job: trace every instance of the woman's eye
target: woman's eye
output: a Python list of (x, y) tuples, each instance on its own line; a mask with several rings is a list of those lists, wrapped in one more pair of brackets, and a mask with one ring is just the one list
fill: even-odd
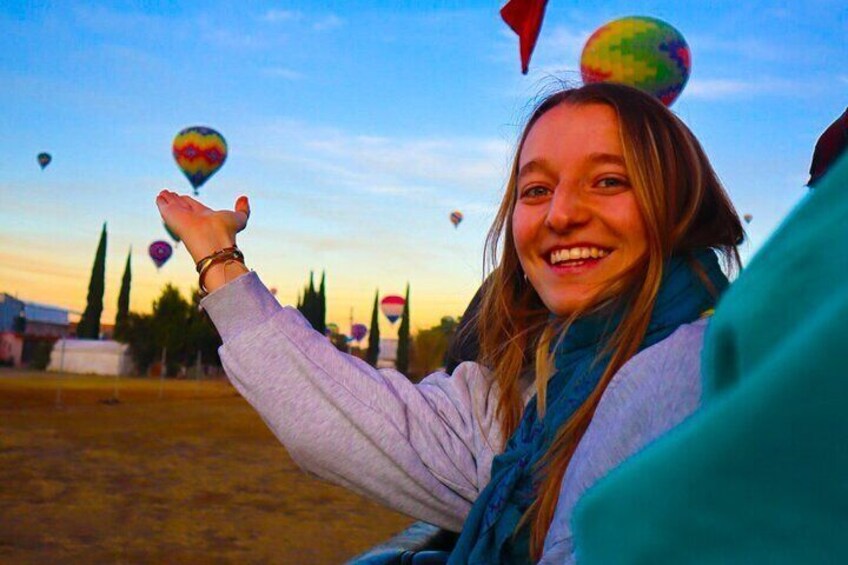
[(532, 198), (541, 197), (547, 195), (550, 191), (549, 189), (543, 186), (536, 185), (528, 187), (522, 190), (521, 195), (522, 198)]
[(604, 177), (598, 181), (597, 185), (602, 188), (608, 188), (629, 187), (629, 183), (627, 179), (619, 177)]

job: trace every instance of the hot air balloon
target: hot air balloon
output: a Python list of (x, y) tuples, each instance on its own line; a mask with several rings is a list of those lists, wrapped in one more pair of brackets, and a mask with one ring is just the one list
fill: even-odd
[(271, 287), (269, 290), (272, 295), (272, 296), (276, 296), (278, 291), (276, 287)]
[(178, 165), (193, 186), (195, 196), (199, 195), (198, 190), (225, 162), (228, 149), (224, 137), (214, 129), (202, 126), (192, 126), (184, 129), (177, 134), (173, 141), (173, 155)]
[(37, 160), (42, 170), (43, 170), (49, 165), (52, 160), (51, 154), (44, 152), (37, 154)]
[(746, 223), (750, 223), (752, 221), (753, 217), (753, 215), (751, 214), (745, 214), (743, 217)]
[(689, 47), (681, 33), (664, 21), (649, 17), (626, 17), (609, 22), (595, 31), (584, 46), (581, 57), (581, 72), (584, 83), (605, 82), (623, 83), (643, 90), (660, 99), (666, 106), (670, 106), (682, 91), (690, 75), (691, 64)]
[(382, 299), (381, 304), (381, 310), (388, 320), (393, 324), (402, 315), (405, 302), (403, 297), (395, 295), (389, 295)]
[(171, 245), (164, 241), (155, 241), (149, 245), (149, 255), (157, 267), (157, 269), (161, 268), (171, 257), (173, 250)]
[(338, 324), (334, 323), (330, 323), (326, 324), (326, 335), (330, 336), (331, 335), (335, 334), (339, 334), (339, 328)]
[(368, 329), (366, 325), (360, 323), (352, 324), (351, 331), (351, 335), (354, 340), (358, 342), (362, 340), (368, 333)]
[(456, 228), (461, 223), (463, 219), (463, 215), (460, 211), (456, 210), (450, 214), (450, 220)]
[(166, 231), (171, 238), (173, 240), (174, 240), (176, 245), (178, 245), (181, 241), (181, 240), (168, 226), (168, 225), (163, 222), (163, 225)]

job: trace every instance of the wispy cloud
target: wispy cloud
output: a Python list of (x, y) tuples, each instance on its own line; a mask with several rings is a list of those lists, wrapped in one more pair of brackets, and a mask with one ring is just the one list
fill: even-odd
[(685, 92), (687, 97), (705, 100), (717, 100), (764, 95), (781, 95), (785, 96), (799, 95), (812, 92), (815, 87), (809, 84), (801, 84), (792, 80), (767, 78), (762, 78), (746, 80), (734, 79), (691, 79), (687, 85)]
[(307, 14), (301, 11), (272, 9), (264, 13), (260, 18), (263, 21), (270, 24), (284, 24), (296, 22), (305, 23), (308, 27), (314, 31), (325, 31), (337, 28), (343, 26), (345, 21), (334, 13), (320, 14)]
[(298, 121), (281, 121), (266, 127), (258, 139), (263, 140), (261, 145), (251, 148), (250, 152), (269, 164), (296, 163), (301, 170), (307, 170), (322, 178), (331, 178), (334, 184), (343, 183), (347, 188), (370, 194), (401, 194), (408, 198), (433, 198), (441, 192), (460, 190), (464, 193), (486, 193), (501, 187), (510, 151), (510, 145), (501, 140), (459, 137), (427, 138), (402, 138), (356, 134), (333, 128), (315, 127)]
[(264, 13), (261, 18), (264, 21), (271, 23), (287, 22), (300, 20), (303, 16), (303, 15), (300, 11), (271, 9)]
[(325, 31), (338, 28), (344, 25), (344, 20), (343, 20), (334, 14), (330, 14), (320, 18), (312, 24), (312, 29), (316, 31)]
[(262, 70), (263, 75), (274, 78), (280, 78), (288, 80), (298, 80), (304, 77), (302, 73), (283, 67), (270, 67)]

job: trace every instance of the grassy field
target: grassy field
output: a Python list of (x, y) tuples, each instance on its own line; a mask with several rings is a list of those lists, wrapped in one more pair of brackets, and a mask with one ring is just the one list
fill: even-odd
[(113, 402), (115, 378), (28, 372), (0, 369), (0, 563), (339, 563), (403, 529), (412, 520), (367, 501), (343, 489), (315, 480), (300, 472), (285, 451), (246, 402), (224, 381), (166, 381), (161, 388), (159, 379), (121, 378), (118, 387), (119, 402)]

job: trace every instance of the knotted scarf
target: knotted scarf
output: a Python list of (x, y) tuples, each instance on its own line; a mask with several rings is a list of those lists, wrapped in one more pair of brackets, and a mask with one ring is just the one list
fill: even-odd
[[(467, 518), (459, 539), (448, 560), (449, 564), (476, 563), (530, 563), (529, 528), (516, 529), (521, 518), (535, 498), (538, 477), (534, 477), (534, 470), (541, 457), (547, 452), (559, 429), (585, 401), (597, 385), (609, 361), (609, 356), (603, 352), (606, 344), (625, 308), (621, 305), (612, 310), (608, 309), (576, 320), (567, 329), (565, 335), (553, 340), (555, 371), (547, 385), (547, 409), (543, 418), (539, 417), (535, 395), (526, 407), (518, 427), (508, 441), (504, 452), (493, 459), (490, 482), (478, 497)], [(716, 297), (708, 290), (683, 256), (674, 256), (667, 262), (659, 290), (644, 339), (639, 347), (640, 351), (665, 339), (681, 325), (695, 321), (707, 310), (714, 307)], [(720, 269), (716, 255), (712, 250), (703, 250), (694, 254), (718, 294), (727, 287), (728, 281)]]

